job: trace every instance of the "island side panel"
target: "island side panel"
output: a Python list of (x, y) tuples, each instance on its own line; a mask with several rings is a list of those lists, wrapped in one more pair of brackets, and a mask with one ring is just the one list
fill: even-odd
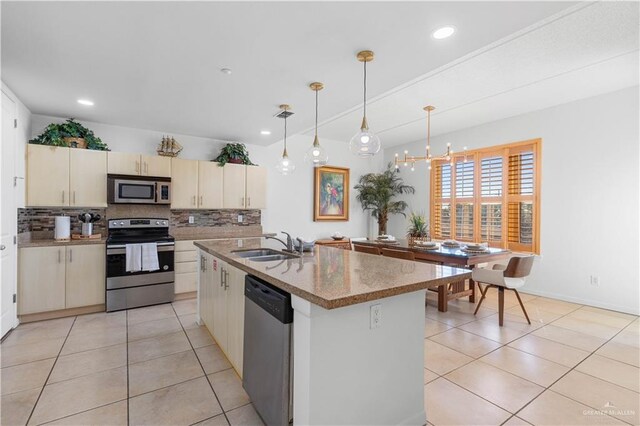
[[(294, 311), (294, 425), (356, 424), (410, 424), (423, 425), (427, 422), (424, 406), (424, 322), (425, 289), (374, 301), (331, 310), (327, 310), (293, 295), (292, 300)], [(370, 314), (371, 306), (380, 304), (382, 321), (379, 328), (370, 328)]]

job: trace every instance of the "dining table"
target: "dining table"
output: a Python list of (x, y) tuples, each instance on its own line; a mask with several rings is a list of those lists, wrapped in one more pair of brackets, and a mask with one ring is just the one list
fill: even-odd
[[(414, 252), (415, 261), (434, 263), (446, 266), (453, 266), (473, 269), (481, 264), (495, 262), (512, 257), (512, 251), (488, 246), (485, 252), (480, 252), (466, 249), (466, 244), (461, 241), (457, 247), (448, 247), (437, 241), (437, 248), (429, 248), (416, 244), (409, 244), (408, 240), (402, 239), (395, 240), (373, 240), (359, 241), (354, 244)], [(448, 308), (448, 302), (452, 300), (467, 297), (470, 303), (475, 303), (475, 282), (469, 277), (468, 282), (462, 281), (440, 286), (433, 290), (438, 292), (438, 311), (447, 312)]]

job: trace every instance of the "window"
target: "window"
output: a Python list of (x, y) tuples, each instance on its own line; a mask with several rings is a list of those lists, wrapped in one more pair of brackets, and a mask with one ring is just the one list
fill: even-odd
[(440, 239), (449, 239), (453, 238), (463, 241), (477, 241), (488, 242), (490, 246), (507, 248), (516, 251), (539, 253), (539, 226), (540, 158), (541, 140), (535, 140), (469, 151), (465, 154), (456, 154), (450, 162), (442, 160), (434, 161), (431, 170), (431, 213), (432, 237)]

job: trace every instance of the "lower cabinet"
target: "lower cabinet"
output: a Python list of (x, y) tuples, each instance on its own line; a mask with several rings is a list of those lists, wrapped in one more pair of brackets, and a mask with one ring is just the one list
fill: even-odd
[(21, 248), (19, 252), (18, 299), (18, 314), (23, 315), (64, 309), (103, 304), (105, 295), (105, 245), (73, 245), (71, 246), (60, 246)]
[(207, 253), (199, 251), (200, 264), (198, 297), (200, 302), (200, 317), (214, 337), (216, 341), (240, 376), (242, 377), (244, 321), (244, 281), (246, 273)]
[(194, 292), (197, 290), (198, 268), (198, 256), (197, 249), (193, 244), (193, 240), (187, 241), (176, 241), (175, 246), (175, 294)]

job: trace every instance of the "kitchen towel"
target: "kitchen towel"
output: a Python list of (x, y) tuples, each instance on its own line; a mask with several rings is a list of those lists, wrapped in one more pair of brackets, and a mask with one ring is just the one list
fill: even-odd
[(155, 271), (160, 269), (159, 264), (157, 247), (157, 243), (145, 243), (141, 244), (142, 252), (142, 271)]
[(142, 244), (126, 244), (125, 248), (126, 256), (126, 272), (140, 272), (142, 269)]

